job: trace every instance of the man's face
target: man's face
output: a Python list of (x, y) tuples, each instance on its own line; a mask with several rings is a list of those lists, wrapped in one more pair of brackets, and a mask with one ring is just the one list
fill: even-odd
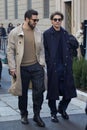
[(59, 15), (55, 15), (51, 21), (52, 24), (55, 29), (60, 29), (62, 21), (61, 16)]
[(37, 22), (39, 21), (38, 16), (39, 15), (32, 15), (32, 16), (29, 20), (28, 18), (28, 23), (29, 27), (33, 30), (36, 26)]

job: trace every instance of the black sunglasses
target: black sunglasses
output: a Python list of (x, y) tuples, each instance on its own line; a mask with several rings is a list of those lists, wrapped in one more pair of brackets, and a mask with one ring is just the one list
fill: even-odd
[(38, 22), (40, 20), (38, 19), (31, 19), (35, 22)]
[(60, 18), (59, 19), (55, 18), (53, 19), (55, 22), (59, 21), (59, 22), (63, 20)]

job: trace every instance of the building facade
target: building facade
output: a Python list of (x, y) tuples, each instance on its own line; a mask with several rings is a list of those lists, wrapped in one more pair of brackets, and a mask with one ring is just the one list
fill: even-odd
[(67, 31), (73, 34), (75, 34), (77, 30), (78, 30), (80, 26), (80, 22), (81, 22), (87, 19), (87, 14), (86, 16), (87, 8), (87, 0), (23, 0), (0, 0), (0, 23), (3, 23), (5, 27), (7, 27), (9, 22), (12, 22), (15, 27), (17, 24), (18, 23), (22, 23), (24, 18), (24, 14), (27, 9), (35, 9), (39, 12), (39, 16), (40, 20), (38, 24), (38, 25), (42, 31), (43, 31), (49, 27), (51, 25), (49, 17), (52, 12), (57, 11), (57, 10), (62, 12), (64, 15), (63, 27), (66, 28)]

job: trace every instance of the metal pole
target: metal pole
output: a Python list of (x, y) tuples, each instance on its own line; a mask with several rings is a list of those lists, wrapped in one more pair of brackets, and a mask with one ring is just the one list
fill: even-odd
[(85, 42), (84, 40), (85, 44), (85, 58), (87, 61), (87, 21), (86, 21), (84, 26), (85, 28), (84, 27), (85, 31), (85, 35), (84, 33), (85, 37)]

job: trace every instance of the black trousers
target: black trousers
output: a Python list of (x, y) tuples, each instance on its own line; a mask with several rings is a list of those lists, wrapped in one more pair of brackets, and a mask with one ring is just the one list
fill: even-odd
[(38, 63), (36, 63), (36, 64), (24, 67), (21, 67), (21, 72), (22, 88), (22, 96), (19, 96), (18, 104), (20, 112), (21, 112), (21, 115), (28, 115), (27, 104), (28, 106), (28, 91), (30, 80), (32, 81), (32, 94), (33, 106), (33, 110), (34, 114), (39, 114), (40, 112), (43, 101), (43, 92), (45, 91), (44, 80), (44, 71), (42, 66)]
[(50, 109), (51, 113), (51, 115), (56, 115), (58, 111), (58, 109), (66, 111), (67, 108), (69, 103), (70, 103), (71, 99), (66, 99), (63, 97), (61, 101), (60, 101), (57, 109), (56, 104), (56, 100), (52, 99), (54, 100), (50, 99), (52, 100), (49, 99), (48, 101), (48, 105)]

